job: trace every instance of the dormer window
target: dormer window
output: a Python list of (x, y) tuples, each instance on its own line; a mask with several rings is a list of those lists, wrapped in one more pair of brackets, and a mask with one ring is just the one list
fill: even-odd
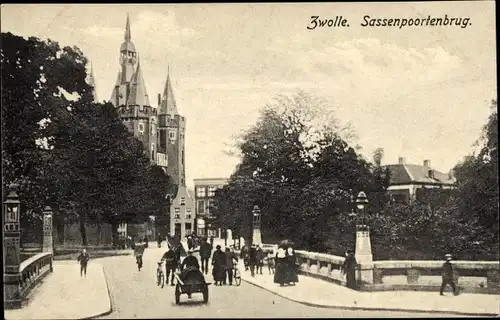
[(180, 205), (186, 205), (186, 201), (185, 197), (181, 197), (180, 201)]

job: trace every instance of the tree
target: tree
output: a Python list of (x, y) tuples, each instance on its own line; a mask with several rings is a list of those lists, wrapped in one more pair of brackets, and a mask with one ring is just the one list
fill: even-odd
[[(87, 60), (79, 49), (66, 47), (61, 49), (57, 43), (50, 40), (42, 41), (36, 38), (24, 39), (8, 33), (2, 33), (2, 144), (4, 187), (12, 182), (20, 183), (20, 194), (24, 207), (21, 223), (29, 222), (29, 218), (39, 213), (47, 203), (54, 209), (57, 224), (80, 221), (83, 245), (86, 245), (85, 222), (110, 223), (115, 227), (122, 222), (144, 222), (149, 215), (155, 215), (164, 204), (166, 190), (172, 186), (162, 169), (152, 166), (141, 142), (129, 133), (111, 104), (94, 103), (91, 89), (85, 81), (86, 75), (85, 67)], [(45, 140), (45, 144), (40, 147), (39, 140)]]
[(347, 209), (351, 194), (361, 190), (384, 189), (373, 176), (371, 165), (355, 152), (357, 148), (349, 145), (354, 136), (349, 126), (344, 126), (331, 114), (332, 107), (323, 100), (300, 91), (292, 97), (279, 96), (274, 103), (263, 108), (258, 123), (242, 136), (237, 145), (240, 151), (242, 160), (227, 186), (217, 194), (218, 206), (217, 210), (220, 220), (233, 225), (244, 224), (244, 229), (251, 225), (251, 211), (254, 204), (261, 208), (263, 235), (273, 234), (279, 238), (290, 238), (300, 247), (324, 251), (328, 248), (323, 245), (330, 236), (329, 225), (335, 225), (335, 220), (340, 213)]

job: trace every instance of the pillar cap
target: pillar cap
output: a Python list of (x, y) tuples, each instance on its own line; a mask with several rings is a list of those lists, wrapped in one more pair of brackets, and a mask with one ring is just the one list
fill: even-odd
[(43, 209), (44, 213), (47, 212), (52, 212), (52, 210), (50, 206), (45, 206), (44, 211)]

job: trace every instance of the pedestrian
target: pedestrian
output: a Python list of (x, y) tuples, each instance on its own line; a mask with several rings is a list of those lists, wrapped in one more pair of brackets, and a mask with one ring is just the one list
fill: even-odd
[(77, 260), (80, 264), (80, 273), (81, 277), (84, 276), (86, 277), (86, 273), (88, 261), (90, 260), (90, 256), (89, 255), (84, 248), (77, 258)]
[(269, 251), (266, 258), (267, 262), (267, 263), (269, 274), (270, 275), (275, 273), (275, 255), (273, 251)]
[(226, 259), (225, 264), (225, 268), (226, 276), (225, 274), (224, 285), (226, 282), (226, 278), (228, 281), (230, 286), (231, 284), (232, 286), (233, 276), (233, 267), (234, 263), (238, 261), (238, 260), (235, 253), (230, 248), (226, 248), (225, 253), (225, 257)]
[(291, 246), (287, 249), (286, 256), (286, 262), (287, 266), (286, 271), (287, 276), (286, 277), (286, 282), (289, 284), (295, 285), (298, 281), (297, 267), (296, 262), (296, 258), (294, 250)]
[(208, 262), (210, 258), (212, 251), (212, 247), (210, 243), (208, 243), (208, 239), (203, 239), (205, 240), (201, 243), (199, 252), (201, 260), (201, 269), (203, 273), (207, 274), (208, 272)]
[(149, 241), (147, 235), (145, 235), (144, 238), (145, 248), (148, 248), (148, 243)]
[(446, 285), (450, 285), (453, 291), (453, 293), (456, 297), (458, 294), (453, 275), (453, 269), (451, 261), (452, 259), (452, 255), (450, 254), (446, 254), (445, 257), (446, 261), (443, 263), (442, 268), (442, 282), (440, 290), (440, 295), (443, 296), (444, 294), (443, 292)]
[(168, 279), (171, 273), (171, 286), (174, 286), (174, 274), (178, 266), (178, 262), (177, 259), (176, 254), (172, 247), (170, 247), (165, 253), (162, 258), (165, 262), (166, 273), (165, 274), (165, 282), (168, 283)]
[(161, 248), (162, 238), (161, 234), (159, 232), (157, 238), (158, 248)]
[(252, 245), (249, 250), (248, 255), (248, 262), (249, 264), (252, 277), (256, 276), (255, 275), (256, 267), (258, 263), (257, 258), (257, 253), (256, 246), (252, 244)]
[(218, 285), (222, 285), (224, 281), (225, 277), (225, 271), (224, 266), (225, 268), (226, 258), (224, 252), (221, 251), (221, 246), (217, 244), (216, 249), (213, 253), (212, 258), (212, 267), (213, 265), (212, 273), (216, 287)]
[(187, 238), (188, 250), (191, 250), (193, 247), (193, 240), (191, 236), (188, 236)]
[(341, 272), (346, 275), (346, 286), (351, 289), (356, 289), (356, 285), (355, 272), (357, 263), (352, 250), (348, 250), (346, 253), (346, 257), (343, 264), (341, 268)]
[(285, 249), (280, 247), (277, 251), (275, 258), (276, 266), (274, 277), (274, 283), (278, 283), (281, 285), (279, 286), (284, 286), (286, 275), (286, 253)]
[(212, 235), (210, 238), (210, 243), (213, 248), (214, 238)]
[(257, 268), (256, 273), (259, 274), (260, 272), (261, 276), (263, 274), (262, 271), (265, 256), (263, 251), (261, 247), (259, 246), (257, 246), (256, 251), (256, 258), (257, 262), (256, 266)]
[(249, 269), (249, 258), (248, 253), (249, 250), (247, 245), (245, 244), (244, 244), (241, 249), (240, 254), (240, 258), (243, 259), (245, 268), (245, 271), (248, 271)]

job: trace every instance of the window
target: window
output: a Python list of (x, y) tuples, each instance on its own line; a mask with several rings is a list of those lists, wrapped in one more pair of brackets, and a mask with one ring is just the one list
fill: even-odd
[(206, 196), (205, 189), (205, 187), (197, 187), (196, 189), (197, 193), (197, 197), (202, 198)]
[(169, 131), (169, 137), (171, 140), (175, 139), (176, 136), (175, 131)]
[(184, 154), (184, 150), (182, 150), (182, 154), (181, 163), (184, 164), (184, 157), (185, 159)]
[(175, 215), (175, 219), (180, 219), (180, 208), (176, 208), (174, 209)]
[(180, 204), (182, 205), (186, 205), (186, 202), (185, 197), (181, 197)]
[(198, 200), (197, 205), (197, 213), (200, 214), (204, 214), (205, 212), (205, 201), (203, 200)]
[(190, 223), (186, 223), (185, 226), (186, 233), (187, 235), (191, 235), (192, 231), (192, 224)]
[(166, 147), (166, 131), (164, 130), (160, 130), (160, 147), (163, 149), (167, 148)]
[(216, 187), (214, 186), (209, 186), (208, 191), (208, 196), (211, 197), (215, 196)]
[(151, 160), (155, 160), (155, 145), (153, 142), (151, 145)]
[(208, 200), (207, 204), (207, 208), (206, 213), (209, 214), (210, 214), (211, 210), (213, 209), (215, 204), (214, 200), (210, 199), (211, 200)]
[(156, 133), (156, 124), (154, 119), (152, 117), (151, 122), (151, 135), (155, 135)]
[(191, 219), (192, 217), (191, 213), (192, 214), (190, 207), (189, 209), (186, 209), (186, 219)]
[(138, 131), (142, 133), (144, 132), (144, 124), (143, 123), (139, 123), (138, 127)]

